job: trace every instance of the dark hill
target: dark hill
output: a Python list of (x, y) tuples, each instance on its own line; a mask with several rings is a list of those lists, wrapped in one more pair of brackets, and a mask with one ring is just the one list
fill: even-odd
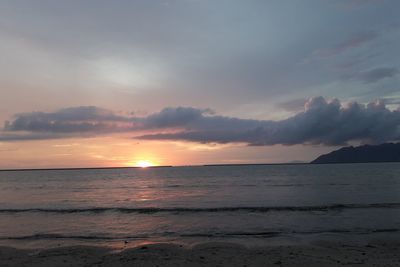
[(366, 145), (355, 147), (351, 146), (342, 148), (338, 150), (320, 156), (316, 159), (311, 162), (312, 164), (335, 163), (356, 163), (379, 162), (400, 162), (400, 143), (386, 143), (379, 145)]

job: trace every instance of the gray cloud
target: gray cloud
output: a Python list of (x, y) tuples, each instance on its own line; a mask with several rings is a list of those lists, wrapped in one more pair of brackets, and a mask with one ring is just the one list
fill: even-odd
[(281, 108), (287, 111), (296, 112), (301, 111), (304, 107), (304, 106), (307, 101), (307, 99), (303, 98), (297, 98), (299, 99), (295, 99), (288, 101), (287, 101), (277, 104), (277, 107)]
[(0, 134), (0, 142), (9, 142), (28, 141), (37, 141), (42, 140), (59, 139), (73, 137), (70, 135), (61, 134), (47, 133), (33, 133), (32, 132), (23, 134), (17, 133), (4, 133)]
[[(376, 5), (365, 5), (369, 0), (353, 1), (340, 1), (349, 5), (364, 6), (355, 12), (348, 12), (334, 3), (311, 0), (295, 5), (289, 1), (231, 1), (149, 1), (140, 0), (136, 1), (96, 1), (96, 8), (88, 1), (65, 1), (56, 5), (46, 0), (39, 4), (32, 1), (0, 1), (0, 68), (1, 76), (0, 105), (8, 112), (0, 115), (14, 113), (23, 107), (28, 110), (38, 106), (49, 107), (46, 102), (50, 99), (53, 107), (72, 106), (88, 103), (100, 106), (107, 102), (110, 108), (127, 109), (133, 106), (138, 109), (157, 110), (164, 106), (208, 104), (222, 110), (231, 110), (239, 105), (248, 105), (261, 101), (271, 105), (278, 99), (291, 98), (295, 95), (310, 95), (310, 88), (323, 88), (328, 84), (338, 82), (344, 83), (334, 88), (330, 86), (329, 93), (343, 98), (359, 96), (359, 90), (339, 78), (345, 73), (357, 73), (367, 66), (398, 66), (399, 62), (397, 55), (399, 39), (398, 32), (388, 29), (398, 23), (399, 0), (377, 1)], [(341, 54), (328, 60), (309, 60), (308, 64), (299, 64), (319, 49), (322, 56)], [(332, 71), (327, 65), (343, 65), (347, 68)], [(366, 84), (365, 92), (373, 91), (373, 84)], [(328, 94), (325, 90), (317, 94)], [(380, 93), (380, 97), (388, 96)]]
[(382, 2), (378, 0), (347, 0), (339, 2), (340, 3), (344, 6), (351, 9), (363, 7), (363, 6), (368, 5), (374, 3), (376, 4)]
[(388, 67), (383, 67), (379, 68), (375, 68), (367, 71), (361, 72), (355, 75), (354, 78), (358, 80), (362, 81), (365, 83), (374, 83), (386, 78), (388, 78), (396, 76), (399, 72), (400, 71), (396, 68)]
[(141, 122), (142, 124), (141, 128), (165, 128), (178, 127), (189, 126), (194, 121), (201, 120), (204, 114), (212, 114), (212, 111), (209, 109), (197, 109), (189, 107), (178, 107), (176, 108), (164, 108), (161, 112), (150, 115), (145, 118), (141, 119), (135, 119)]
[(400, 97), (390, 97), (382, 99), (386, 105), (400, 105)]
[(285, 120), (277, 121), (261, 121), (236, 119), (219, 116), (204, 117), (194, 125), (198, 126), (177, 133), (157, 134), (141, 136), (142, 139), (158, 140), (162, 139), (173, 140), (183, 140), (199, 142), (215, 142), (219, 143), (242, 142), (252, 145), (267, 145), (282, 144), (286, 145), (307, 144), (339, 145), (355, 140), (373, 143), (396, 140), (400, 140), (400, 110), (392, 111), (387, 109), (382, 101), (373, 102), (366, 105), (355, 103), (343, 105), (336, 99), (328, 101), (321, 97), (309, 99), (305, 106), (305, 110)]
[(289, 118), (278, 121), (243, 119), (216, 115), (208, 109), (199, 109), (188, 107), (166, 108), (157, 113), (142, 117), (116, 115), (112, 111), (91, 107), (81, 107), (65, 109), (52, 113), (39, 112), (16, 115), (14, 120), (5, 124), (3, 135), (0, 135), (0, 140), (31, 140), (74, 137), (89, 137), (107, 133), (125, 132), (137, 135), (140, 131), (149, 131), (151, 133), (133, 137), (138, 139), (155, 140), (177, 140), (207, 143), (246, 143), (250, 145), (267, 145), (282, 144), (286, 145), (307, 144), (340, 145), (352, 141), (360, 141), (374, 143), (389, 141), (400, 141), (400, 109), (390, 111), (381, 100), (364, 105), (357, 103), (342, 104), (336, 99), (327, 101), (322, 97), (308, 99), (304, 106), (304, 110)]
[(343, 53), (347, 51), (361, 46), (365, 44), (370, 42), (375, 39), (379, 36), (378, 34), (372, 31), (368, 31), (366, 32), (360, 32), (355, 34), (351, 36), (347, 39), (340, 43), (339, 43), (332, 47), (327, 49), (314, 51), (316, 52), (313, 53), (319, 57), (324, 58), (325, 58), (334, 56)]
[[(49, 113), (39, 112), (17, 114), (12, 122), (6, 122), (4, 129), (7, 131), (22, 131), (37, 132), (60, 133), (74, 133), (97, 132), (106, 132), (113, 131), (122, 127), (122, 125), (130, 122), (130, 118), (119, 116), (108, 110), (92, 106), (84, 106), (82, 107), (78, 107), (62, 109), (56, 112)], [(119, 126), (115, 124), (119, 122)]]

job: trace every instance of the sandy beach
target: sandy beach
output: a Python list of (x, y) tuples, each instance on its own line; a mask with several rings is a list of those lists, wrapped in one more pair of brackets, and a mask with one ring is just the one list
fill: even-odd
[(237, 244), (221, 243), (209, 243), (188, 247), (176, 244), (152, 244), (119, 251), (108, 248), (78, 246), (74, 247), (66, 247), (42, 250), (22, 250), (6, 247), (0, 247), (0, 266), (14, 266), (241, 266), (332, 266), (400, 266), (400, 243), (379, 242), (375, 241), (364, 245), (351, 245), (342, 243), (322, 242), (304, 246), (276, 246), (248, 248)]

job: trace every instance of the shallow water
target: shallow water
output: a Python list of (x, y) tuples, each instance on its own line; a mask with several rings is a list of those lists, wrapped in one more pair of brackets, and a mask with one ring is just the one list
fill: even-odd
[(162, 241), (188, 243), (211, 241), (222, 241), (270, 243), (280, 239), (291, 242), (322, 236), (333, 238), (349, 238), (379, 235), (396, 236), (400, 231), (400, 163), (379, 163), (375, 164), (294, 165), (215, 166), (132, 169), (13, 171), (0, 172), (0, 245), (10, 245), (20, 247), (50, 247), (60, 245), (89, 244), (112, 244), (127, 241), (131, 244)]

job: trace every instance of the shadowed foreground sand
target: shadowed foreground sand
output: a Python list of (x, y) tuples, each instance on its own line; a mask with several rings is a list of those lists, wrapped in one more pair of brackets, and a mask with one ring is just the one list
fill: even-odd
[(242, 267), (247, 266), (344, 266), (400, 266), (400, 244), (379, 242), (372, 243), (362, 246), (355, 246), (337, 243), (322, 242), (311, 246), (276, 246), (250, 249), (239, 245), (220, 243), (211, 243), (199, 245), (189, 248), (185, 248), (179, 245), (169, 244), (158, 244), (148, 245), (116, 252), (106, 248), (88, 247), (70, 247), (51, 249), (39, 251), (29, 250), (19, 250), (12, 248), (0, 247), (0, 266), (111, 266), (238, 266)]

